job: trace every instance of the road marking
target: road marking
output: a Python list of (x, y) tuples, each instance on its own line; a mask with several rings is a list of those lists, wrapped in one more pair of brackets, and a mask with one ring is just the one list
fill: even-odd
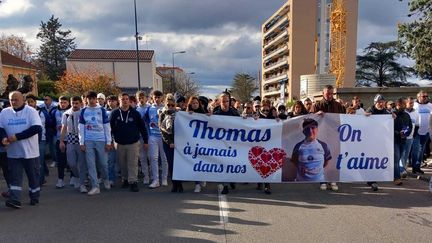
[(220, 219), (220, 223), (223, 224), (228, 223), (229, 219), (228, 215), (229, 213), (229, 206), (228, 204), (226, 195), (220, 193), (222, 192), (223, 186), (219, 184), (218, 189), (219, 208)]

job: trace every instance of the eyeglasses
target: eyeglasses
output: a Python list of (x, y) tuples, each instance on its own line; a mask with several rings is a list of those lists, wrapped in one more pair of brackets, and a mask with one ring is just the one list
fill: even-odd
[(175, 105), (173, 104), (168, 104), (167, 107), (175, 107)]
[(428, 98), (428, 95), (424, 95), (420, 97), (427, 98)]

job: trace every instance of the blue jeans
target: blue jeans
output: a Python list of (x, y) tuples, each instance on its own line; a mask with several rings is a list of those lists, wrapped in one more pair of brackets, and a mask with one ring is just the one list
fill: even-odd
[(117, 170), (117, 161), (116, 156), (117, 158), (116, 151), (114, 148), (108, 152), (108, 176), (110, 181), (115, 182)]
[(423, 154), (425, 149), (425, 145), (429, 137), (429, 133), (428, 133), (424, 135), (418, 135), (414, 138), (412, 148), (412, 166), (413, 170), (419, 170), (422, 162), (423, 160)]
[(108, 159), (107, 152), (105, 148), (106, 143), (102, 141), (85, 141), (85, 145), (86, 149), (85, 151), (85, 155), (87, 166), (88, 171), (92, 187), (92, 188), (99, 187), (96, 165), (97, 163), (100, 170), (102, 179), (108, 179), (108, 162), (107, 164)]
[(394, 179), (400, 179), (400, 167), (399, 162), (403, 153), (405, 145), (405, 142), (395, 142), (394, 147)]
[(39, 150), (40, 155), (39, 157), (40, 167), (39, 180), (41, 186), (45, 180), (45, 155), (46, 145), (46, 141), (42, 140), (40, 141), (39, 142)]
[(407, 165), (409, 161), (410, 159), (411, 161), (410, 154), (413, 143), (413, 138), (409, 139), (406, 139), (405, 144), (401, 158), (400, 169), (401, 174), (402, 172), (406, 171)]

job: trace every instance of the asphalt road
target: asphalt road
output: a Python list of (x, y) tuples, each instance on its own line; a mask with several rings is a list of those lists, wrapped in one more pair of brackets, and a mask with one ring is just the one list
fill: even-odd
[[(27, 195), (23, 195), (23, 207), (18, 210), (6, 208), (2, 198), (0, 208), (0, 242), (241, 242), (432, 242), (432, 195), (428, 190), (428, 182), (414, 178), (405, 179), (403, 186), (396, 186), (391, 183), (380, 183), (380, 191), (374, 193), (364, 184), (341, 184), (338, 192), (320, 191), (317, 184), (273, 184), (273, 195), (267, 195), (254, 189), (256, 184), (240, 184), (226, 196), (226, 201), (220, 201), (216, 184), (211, 183), (200, 193), (193, 193), (193, 183), (185, 183), (185, 193), (171, 193), (169, 186), (151, 190), (140, 184), (140, 192), (136, 193), (117, 187), (92, 197), (82, 194), (70, 187), (55, 190), (55, 177), (50, 175), (48, 183), (43, 189), (39, 206), (29, 206)], [(0, 189), (4, 190), (4, 182), (1, 182)], [(432, 170), (428, 170), (428, 176), (432, 175)]]

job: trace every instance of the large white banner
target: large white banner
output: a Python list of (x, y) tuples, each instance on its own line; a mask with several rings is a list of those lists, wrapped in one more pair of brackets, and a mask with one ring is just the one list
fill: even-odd
[(174, 180), (228, 182), (302, 182), (339, 181), (345, 182), (356, 181), (393, 181), (393, 120), (390, 115), (372, 116), (325, 114), (324, 116), (308, 115), (282, 121), (247, 118), (197, 114), (189, 114), (185, 112), (177, 112), (175, 120)]

